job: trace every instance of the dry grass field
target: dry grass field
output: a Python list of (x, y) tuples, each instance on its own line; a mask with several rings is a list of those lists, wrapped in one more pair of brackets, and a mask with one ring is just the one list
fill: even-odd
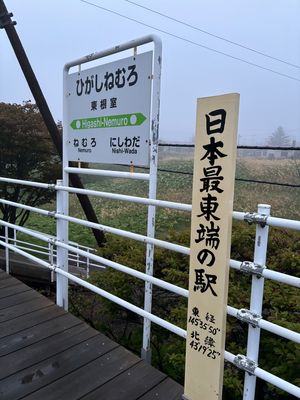
[[(255, 183), (251, 181), (259, 181), (272, 182), (276, 184), (285, 184), (300, 185), (300, 160), (267, 160), (244, 158), (239, 158), (237, 162), (234, 201), (234, 211), (255, 212), (259, 203), (270, 204), (272, 216), (300, 220), (300, 188), (263, 183)], [(192, 183), (193, 163), (192, 156), (183, 156), (176, 154), (171, 154), (160, 161), (158, 179), (157, 198), (161, 199), (190, 204), (192, 196)], [(114, 201), (95, 197), (91, 199), (100, 223), (142, 234), (146, 234), (147, 208), (141, 205), (126, 202)], [(147, 197), (148, 187), (147, 183), (142, 181), (114, 179), (103, 177), (85, 177), (85, 186), (90, 189)], [(190, 223), (190, 218), (188, 213), (165, 209), (157, 208), (156, 228), (157, 236), (162, 239), (170, 232), (174, 230), (178, 232), (189, 229)], [(91, 246), (95, 246), (94, 238), (89, 229), (70, 224), (70, 239)], [(55, 233), (55, 225), (54, 221), (32, 214), (27, 224), (33, 229), (40, 229), (50, 233)], [(75, 195), (70, 195), (70, 214), (76, 217), (85, 218)], [(115, 169), (129, 170), (127, 167), (115, 167)], [(54, 209), (55, 204), (45, 206), (49, 209)], [(251, 182), (240, 181), (239, 179), (247, 180)], [(100, 167), (109, 169), (107, 165)], [(140, 168), (135, 171), (141, 172)]]

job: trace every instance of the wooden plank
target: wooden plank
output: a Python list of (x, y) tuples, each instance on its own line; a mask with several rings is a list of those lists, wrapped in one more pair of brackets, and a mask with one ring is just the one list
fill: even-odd
[(17, 285), (21, 283), (17, 281), (17, 280), (10, 277), (8, 279), (4, 279), (0, 280), (0, 290), (2, 290), (4, 288)]
[(62, 332), (72, 327), (83, 323), (71, 314), (63, 314), (54, 319), (52, 319), (16, 333), (16, 334), (4, 337), (5, 338), (0, 339), (0, 357), (8, 354), (28, 346), (60, 332)]
[(52, 302), (45, 297), (42, 296), (41, 298), (37, 299), (33, 299), (27, 302), (12, 306), (8, 308), (0, 310), (0, 323), (17, 318), (20, 316), (23, 316), (34, 311), (47, 307), (53, 304)]
[(28, 286), (25, 285), (20, 282), (14, 286), (2, 289), (1, 288), (0, 295), (0, 299), (10, 296), (14, 296), (15, 294), (31, 290)]
[(169, 378), (166, 378), (166, 379), (156, 386), (151, 390), (141, 397), (140, 396), (139, 400), (154, 400), (152, 399), (159, 400), (182, 400), (183, 390), (183, 386), (182, 386), (176, 382)]
[(35, 299), (40, 299), (42, 296), (37, 292), (33, 290), (29, 290), (24, 292), (18, 293), (13, 296), (11, 296), (0, 299), (0, 310), (19, 304)]
[(22, 263), (12, 263), (10, 270), (13, 275), (25, 281), (31, 282), (50, 283), (51, 281), (51, 273), (50, 269), (47, 268), (37, 264), (36, 265), (28, 263), (20, 262)]
[(140, 361), (140, 359), (120, 346), (111, 351), (58, 380), (38, 391), (26, 397), (29, 400), (52, 400), (63, 399), (74, 400), (78, 399), (102, 385), (122, 372)]
[(23, 283), (21, 282), (12, 276), (13, 275), (8, 274), (5, 272), (1, 270), (2, 271), (0, 275), (0, 281), (3, 280), (9, 279), (10, 280), (15, 282), (16, 283), (20, 283), (18, 284)]
[[(28, 287), (9, 276), (4, 279), (0, 279), (0, 293), (4, 295), (0, 300), (0, 399), (10, 400), (27, 399), (35, 400), (39, 399), (48, 400), (64, 399), (73, 400), (80, 398), (89, 399), (130, 400), (137, 399), (149, 400), (153, 398), (158, 399), (179, 400), (183, 391), (182, 387), (129, 352), (70, 314), (66, 313), (63, 309), (54, 305), (48, 300)], [(5, 283), (1, 289), (1, 282), (10, 281), (14, 282), (12, 287)], [(0, 271), (1, 277), (6, 274)]]
[(0, 280), (8, 279), (10, 276), (7, 274), (1, 269), (0, 270)]
[(54, 318), (65, 313), (64, 310), (54, 305), (48, 307), (41, 310), (35, 311), (31, 313), (24, 316), (18, 317), (20, 318), (15, 319), (13, 324), (9, 321), (2, 323), (0, 327), (0, 338), (10, 335), (28, 328), (43, 322)]
[(165, 379), (166, 375), (151, 366), (143, 361), (140, 362), (110, 381), (82, 398), (86, 400), (132, 400), (137, 399)]
[[(4, 400), (17, 400), (24, 397), (26, 398), (29, 394), (36, 391), (67, 374), (88, 363), (116, 347), (118, 345), (101, 334), (97, 334), (96, 336), (50, 358), (23, 370), (1, 381), (1, 395)], [(93, 332), (95, 330), (89, 329)]]
[[(51, 271), (47, 268), (43, 267), (40, 265), (16, 253), (10, 252), (10, 258), (9, 256), (10, 266), (10, 273), (17, 277), (21, 277), (22, 280), (32, 281), (45, 283), (50, 282), (51, 278)], [(0, 263), (5, 269), (5, 256), (4, 252), (0, 250)]]
[(0, 380), (19, 371), (29, 367), (72, 347), (77, 344), (82, 342), (97, 334), (85, 324), (83, 323), (45, 339), (2, 357), (1, 356), (0, 365), (4, 366), (0, 370)]

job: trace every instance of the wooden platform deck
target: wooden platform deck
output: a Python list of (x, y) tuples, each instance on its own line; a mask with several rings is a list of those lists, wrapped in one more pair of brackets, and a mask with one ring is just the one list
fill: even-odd
[(7, 400), (27, 399), (34, 400), (71, 400), (75, 399), (130, 400), (138, 399), (145, 400), (157, 399), (162, 400), (178, 400), (182, 398), (183, 388), (164, 374), (147, 364), (139, 358), (72, 315), (66, 312), (38, 293), (19, 281), (0, 270), (0, 399)]

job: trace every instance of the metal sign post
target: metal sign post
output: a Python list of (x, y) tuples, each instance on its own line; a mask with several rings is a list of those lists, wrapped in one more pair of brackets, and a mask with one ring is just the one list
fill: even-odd
[[(161, 74), (162, 52), (162, 45), (160, 39), (155, 37), (154, 43), (153, 72), (153, 93), (151, 115), (152, 113), (151, 128), (151, 135), (150, 144), (151, 144), (150, 155), (149, 193), (149, 199), (156, 199), (157, 181), (158, 151), (159, 127), (160, 99)], [(143, 346), (141, 350), (141, 357), (148, 362), (151, 363), (151, 345), (150, 341), (151, 335), (151, 321), (144, 317), (143, 336)], [(148, 206), (147, 236), (153, 238), (155, 235), (155, 228), (156, 206)], [(146, 255), (146, 274), (153, 276), (154, 252), (154, 245), (147, 244)], [(152, 312), (152, 284), (149, 282), (145, 282), (145, 286), (144, 307), (145, 311)]]
[(191, 245), (187, 326), (185, 385), (184, 398), (190, 400), (221, 400), (222, 394), (226, 324), (226, 313), (230, 252), (231, 233), (236, 154), (236, 142), (239, 99), (238, 93), (220, 96), (198, 99), (193, 186), (191, 237)]
[[(145, 174), (145, 180), (149, 180), (149, 198), (156, 199), (159, 123), (161, 65), (162, 58), (161, 41), (157, 36), (150, 35), (109, 49), (86, 56), (66, 64), (64, 68), (64, 110), (63, 125), (64, 129), (63, 148), (63, 172), (64, 186), (68, 185), (69, 161), (81, 161), (99, 163), (151, 166), (149, 174)], [(134, 50), (132, 56), (88, 69), (82, 70), (81, 65), (130, 49)], [(151, 322), (145, 317), (144, 324), (142, 356), (145, 360), (151, 361), (150, 338)], [(148, 213), (147, 236), (154, 237), (155, 232), (155, 206), (148, 206)], [(146, 273), (153, 276), (153, 267), (154, 247), (148, 243), (146, 255)], [(151, 313), (152, 305), (152, 284), (145, 282), (145, 300), (144, 309)], [(155, 52), (149, 51), (137, 54), (138, 47), (153, 42)], [(78, 72), (69, 73), (70, 67), (79, 67)], [(80, 173), (81, 168), (72, 168)]]

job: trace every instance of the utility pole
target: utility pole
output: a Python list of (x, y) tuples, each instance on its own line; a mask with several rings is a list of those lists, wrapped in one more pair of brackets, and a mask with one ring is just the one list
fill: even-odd
[[(19, 63), (30, 89), (54, 144), (62, 160), (62, 138), (57, 127), (33, 70), (15, 28), (16, 22), (11, 19), (13, 14), (9, 13), (5, 5), (4, 0), (0, 0), (0, 28), (5, 30)], [(92, 222), (98, 223), (97, 217), (90, 201), (86, 195), (76, 194), (87, 219)], [(104, 233), (96, 229), (92, 229), (95, 239), (100, 247), (105, 241)], [(70, 174), (70, 180), (73, 187), (80, 188), (84, 188), (79, 176), (75, 174)]]

